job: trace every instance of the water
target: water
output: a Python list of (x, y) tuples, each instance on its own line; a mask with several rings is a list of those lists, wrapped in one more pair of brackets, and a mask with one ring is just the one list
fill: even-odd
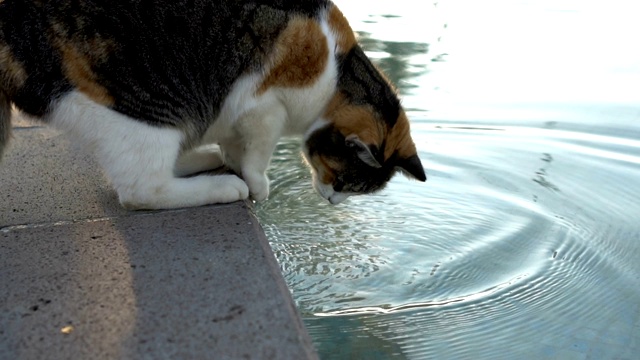
[(640, 354), (640, 60), (638, 5), (622, 1), (445, 1), (420, 3), (410, 0), (379, 1), (344, 0), (336, 1), (353, 25), (370, 57), (397, 83), (412, 122), (412, 132), (429, 177), (425, 184), (398, 177), (380, 194), (352, 198), (337, 206), (329, 205), (312, 191), (310, 176), (299, 155), (299, 140), (287, 140), (278, 147), (270, 172), (273, 181), (271, 198), (256, 209), (319, 354), (325, 359), (540, 358), (579, 359), (638, 359)]

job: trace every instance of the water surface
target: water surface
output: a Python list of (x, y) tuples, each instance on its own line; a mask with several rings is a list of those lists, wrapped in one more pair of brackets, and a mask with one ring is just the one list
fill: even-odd
[(322, 359), (453, 358), (493, 359), (497, 358), (634, 359), (640, 352), (640, 117), (640, 59), (638, 10), (632, 1), (445, 1), (420, 3), (407, 0), (382, 1), (344, 0), (337, 2), (351, 22), (368, 54), (397, 84), (412, 123), (413, 136), (429, 178), (424, 184), (397, 176), (383, 192), (372, 196), (354, 197), (337, 206), (330, 205), (313, 192), (309, 173), (299, 155), (299, 140), (287, 140), (278, 147), (270, 171), (273, 182), (270, 199), (257, 205), (257, 212)]

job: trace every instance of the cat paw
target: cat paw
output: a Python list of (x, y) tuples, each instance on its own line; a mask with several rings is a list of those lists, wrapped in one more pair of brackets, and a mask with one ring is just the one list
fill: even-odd
[(256, 201), (260, 201), (264, 200), (268, 197), (269, 193), (269, 181), (268, 177), (264, 174), (245, 174), (245, 180), (249, 188), (249, 191), (252, 199)]
[(219, 202), (232, 202), (240, 200), (247, 199), (249, 195), (249, 188), (245, 182), (236, 175), (220, 175), (221, 181), (220, 188), (224, 190), (220, 193), (224, 195), (223, 197)]

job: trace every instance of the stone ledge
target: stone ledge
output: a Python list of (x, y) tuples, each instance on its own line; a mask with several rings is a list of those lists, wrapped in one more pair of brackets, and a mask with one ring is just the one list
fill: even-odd
[(128, 212), (122, 209), (94, 161), (71, 146), (68, 140), (49, 128), (27, 127), (14, 131), (14, 138), (0, 167), (0, 325), (0, 358), (126, 358), (305, 359), (317, 357), (262, 230), (248, 204), (244, 202), (168, 211), (146, 212)]

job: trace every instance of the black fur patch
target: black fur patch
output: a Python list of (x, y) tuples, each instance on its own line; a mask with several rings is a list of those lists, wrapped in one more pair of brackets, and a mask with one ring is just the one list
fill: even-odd
[(400, 102), (396, 94), (392, 88), (366, 56), (360, 46), (354, 46), (350, 51), (339, 57), (339, 74), (338, 87), (349, 100), (355, 105), (369, 105), (377, 112), (389, 127), (393, 127), (398, 119), (400, 112)]

